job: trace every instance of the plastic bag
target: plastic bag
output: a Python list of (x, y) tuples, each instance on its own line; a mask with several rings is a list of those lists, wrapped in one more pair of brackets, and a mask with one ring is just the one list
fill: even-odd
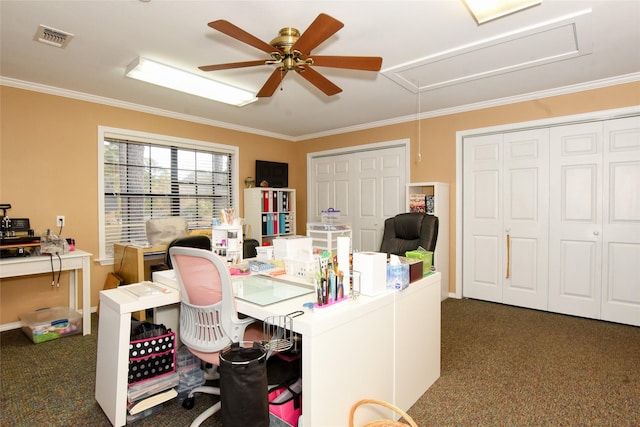
[(40, 250), (41, 254), (69, 254), (69, 245), (67, 241), (63, 238), (59, 236), (52, 232), (49, 228), (46, 233), (41, 237), (40, 244)]

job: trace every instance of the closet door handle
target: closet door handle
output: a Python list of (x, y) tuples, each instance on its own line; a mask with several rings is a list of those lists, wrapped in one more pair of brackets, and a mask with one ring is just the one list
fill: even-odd
[(506, 243), (507, 257), (506, 274), (505, 278), (509, 279), (510, 277), (510, 234), (506, 234)]

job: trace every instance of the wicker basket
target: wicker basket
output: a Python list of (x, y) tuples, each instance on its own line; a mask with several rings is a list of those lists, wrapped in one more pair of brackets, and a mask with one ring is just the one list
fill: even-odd
[(386, 402), (375, 399), (364, 399), (355, 403), (350, 410), (349, 423), (349, 427), (354, 427), (354, 414), (358, 407), (367, 404), (376, 404), (392, 410), (400, 415), (408, 424), (397, 421), (384, 419), (371, 421), (363, 425), (362, 427), (405, 427), (408, 425), (412, 427), (418, 427), (414, 420), (406, 413), (394, 405)]

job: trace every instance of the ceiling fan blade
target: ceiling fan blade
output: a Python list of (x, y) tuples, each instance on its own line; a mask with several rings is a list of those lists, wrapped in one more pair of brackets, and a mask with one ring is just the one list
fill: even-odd
[(204, 65), (199, 68), (203, 71), (207, 71), (228, 70), (232, 68), (254, 67), (260, 65), (267, 65), (265, 60), (261, 60), (257, 61), (233, 62), (226, 64), (208, 65)]
[(281, 67), (277, 67), (270, 76), (266, 82), (260, 90), (256, 95), (257, 98), (264, 97), (268, 97), (272, 96), (275, 91), (281, 83), (285, 76), (287, 72), (287, 70)]
[(279, 52), (282, 54), (283, 52), (276, 48), (252, 35), (244, 30), (225, 20), (216, 20), (208, 23), (208, 26), (242, 42), (248, 44), (269, 54), (273, 52)]
[(294, 44), (291, 48), (291, 52), (296, 50), (307, 56), (312, 50), (334, 34), (344, 26), (343, 23), (326, 14), (322, 13), (315, 19), (307, 29)]
[(382, 61), (381, 57), (348, 56), (316, 56), (312, 55), (313, 63), (314, 66), (320, 66), (338, 68), (359, 70), (372, 71), (378, 71), (381, 69)]
[(250, 61), (231, 63), (212, 65), (202, 66), (197, 67), (203, 71), (213, 71), (239, 68), (266, 65), (266, 60), (256, 60), (254, 61)]
[(342, 92), (342, 89), (337, 86), (319, 73), (308, 66), (303, 68), (299, 67), (295, 68), (296, 72), (323, 92), (327, 95), (331, 96), (336, 94)]

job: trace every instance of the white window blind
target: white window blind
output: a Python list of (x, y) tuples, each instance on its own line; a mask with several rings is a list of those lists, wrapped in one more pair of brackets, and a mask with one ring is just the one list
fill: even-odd
[(101, 259), (113, 258), (113, 243), (123, 242), (143, 245), (147, 243), (145, 224), (149, 219), (179, 216), (187, 219), (190, 229), (211, 229), (212, 219), (222, 209), (235, 206), (234, 175), (235, 153), (229, 150), (209, 148), (204, 145), (173, 144), (169, 141), (149, 141), (109, 136), (105, 134), (102, 138), (102, 188), (102, 202)]

